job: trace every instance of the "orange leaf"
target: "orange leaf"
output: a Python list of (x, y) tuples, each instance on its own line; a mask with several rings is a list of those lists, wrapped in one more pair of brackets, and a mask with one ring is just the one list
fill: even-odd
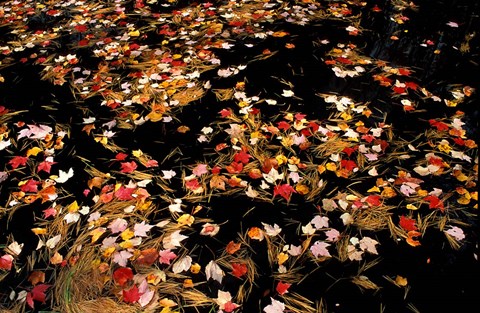
[(239, 250), (241, 246), (241, 243), (236, 243), (232, 241), (231, 241), (227, 244), (226, 251), (229, 254), (233, 254)]
[(28, 280), (33, 286), (37, 285), (39, 283), (44, 283), (45, 281), (45, 273), (40, 271), (34, 271), (29, 275)]

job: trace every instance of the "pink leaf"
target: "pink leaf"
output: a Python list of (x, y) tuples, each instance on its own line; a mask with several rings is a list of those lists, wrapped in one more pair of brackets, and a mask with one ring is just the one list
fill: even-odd
[(325, 242), (317, 241), (310, 247), (310, 250), (315, 257), (332, 257), (327, 249), (327, 247), (331, 245), (330, 244)]
[(161, 264), (165, 264), (170, 265), (170, 261), (176, 258), (177, 256), (176, 254), (169, 249), (165, 249), (167, 250), (160, 250), (159, 254), (160, 256), (159, 261)]

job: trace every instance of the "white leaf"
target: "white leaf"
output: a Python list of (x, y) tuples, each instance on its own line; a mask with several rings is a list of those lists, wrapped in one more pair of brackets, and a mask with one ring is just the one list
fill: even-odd
[(225, 275), (222, 269), (212, 260), (206, 265), (205, 270), (207, 281), (211, 278), (219, 282), (220, 283), (222, 283), (222, 280)]
[(190, 268), (192, 263), (192, 259), (190, 256), (186, 256), (182, 258), (181, 258), (176, 262), (173, 264), (172, 271), (177, 274), (182, 272), (184, 271), (188, 271)]
[(74, 173), (73, 168), (70, 168), (68, 172), (62, 171), (64, 170), (59, 170), (59, 172), (58, 177), (57, 177), (53, 179), (58, 183), (65, 183), (69, 178), (73, 177)]
[(278, 235), (282, 230), (279, 226), (280, 225), (275, 224), (272, 226), (268, 224), (262, 222), (263, 227), (264, 225), (265, 233), (269, 236), (274, 237)]
[(18, 256), (21, 252), (23, 248), (24, 244), (20, 244), (16, 241), (15, 241), (11, 243), (7, 248), (9, 252), (10, 253)]
[(162, 242), (165, 249), (173, 249), (180, 246), (181, 245), (180, 242), (189, 237), (184, 235), (180, 234), (180, 230), (178, 230), (167, 236), (165, 237)]
[(272, 298), (271, 299), (271, 304), (266, 306), (263, 310), (266, 313), (283, 313), (285, 309), (285, 304)]
[(49, 248), (52, 249), (54, 249), (56, 245), (60, 242), (61, 238), (61, 236), (60, 234), (53, 237), (48, 240), (47, 241), (45, 245)]

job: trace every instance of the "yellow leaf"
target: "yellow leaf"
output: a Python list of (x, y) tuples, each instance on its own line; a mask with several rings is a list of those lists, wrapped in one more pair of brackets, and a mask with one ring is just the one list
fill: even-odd
[(180, 54), (175, 54), (171, 57), (175, 60), (182, 58), (182, 55)]
[(466, 205), (470, 203), (470, 199), (469, 199), (465, 197), (460, 197), (462, 198), (457, 199), (457, 203), (464, 205)]
[(128, 228), (124, 230), (121, 234), (121, 238), (126, 241), (127, 240), (131, 239), (134, 235), (134, 232)]
[(183, 283), (183, 287), (186, 288), (192, 288), (194, 287), (194, 283), (193, 283), (192, 279), (185, 279)]
[(326, 169), (330, 171), (336, 171), (337, 168), (335, 163), (331, 162), (330, 162), (326, 164)]
[[(177, 303), (167, 298), (164, 298), (160, 300), (159, 303), (162, 307), (169, 308), (177, 305)], [(163, 313), (163, 310), (162, 311)]]
[(193, 274), (197, 274), (199, 273), (201, 269), (201, 265), (197, 263), (193, 263), (195, 264), (192, 264), (190, 268), (190, 272)]
[(110, 247), (104, 250), (106, 251), (103, 252), (103, 256), (106, 258), (108, 258), (115, 252), (116, 248), (114, 247)]
[(133, 244), (132, 241), (128, 240), (126, 240), (122, 242), (118, 245), (122, 248), (125, 249), (129, 249), (133, 248)]
[(418, 207), (414, 206), (416, 205), (411, 204), (407, 204), (406, 207), (407, 209), (412, 210), (418, 210)]
[(478, 201), (478, 193), (476, 190), (475, 192), (471, 192), (470, 194), (471, 198), (472, 199), (476, 201)]
[(407, 278), (403, 277), (399, 275), (397, 275), (395, 279), (396, 284), (403, 287), (407, 286), (408, 284)]
[(297, 184), (295, 187), (295, 189), (300, 195), (304, 195), (309, 193), (310, 191), (309, 187), (306, 185), (301, 184)]
[(29, 149), (26, 154), (27, 157), (32, 156), (37, 156), (38, 154), (39, 153), (43, 151), (41, 148), (37, 147), (32, 147), (34, 148)]
[(140, 31), (136, 30), (134, 31), (132, 31), (127, 34), (132, 37), (136, 37), (140, 36)]
[(287, 253), (282, 252), (280, 253), (279, 253), (277, 257), (278, 263), (280, 265), (281, 265), (286, 261), (287, 261), (289, 257)]
[(386, 198), (392, 198), (396, 196), (397, 194), (393, 188), (386, 186), (382, 192), (381, 193), (382, 196)]
[(91, 237), (92, 235), (91, 242), (91, 243), (95, 243), (105, 232), (106, 230), (103, 228), (96, 228), (90, 232)]
[(369, 192), (380, 192), (380, 189), (376, 186), (373, 187), (366, 191)]
[(177, 221), (181, 226), (186, 225), (191, 226), (193, 223), (195, 219), (192, 215), (188, 214), (184, 214), (178, 218)]
[(428, 195), (428, 191), (421, 189), (417, 191), (418, 196), (422, 197), (426, 197)]
[(45, 228), (32, 228), (31, 231), (36, 235), (42, 235), (47, 233), (47, 229)]
[(79, 207), (79, 206), (76, 200), (75, 201), (68, 205), (66, 209), (67, 209), (69, 213), (74, 213), (78, 211)]
[(143, 154), (144, 153), (140, 150), (133, 150), (132, 153), (133, 156), (138, 158), (142, 156)]

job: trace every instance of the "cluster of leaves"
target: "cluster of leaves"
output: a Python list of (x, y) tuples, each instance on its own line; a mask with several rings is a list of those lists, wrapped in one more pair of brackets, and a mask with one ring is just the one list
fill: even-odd
[[(302, 99), (296, 96), (296, 86), (284, 80), (281, 94), (268, 89), (265, 96), (252, 91), (246, 72), (252, 63), (274, 57), (277, 51), (266, 50), (237, 64), (223, 64), (222, 54), (239, 48), (254, 48), (272, 38), (286, 44), (283, 49), (295, 50), (294, 37), (277, 26), (305, 26), (324, 19), (344, 22), (347, 38), (361, 37), (358, 13), (365, 4), (305, 1), (279, 2), (252, 1), (209, 3), (183, 7), (168, 2), (161, 11), (155, 1), (135, 0), (101, 4), (92, 1), (24, 2), (13, 1), (2, 4), (0, 23), (10, 30), (8, 43), (2, 43), (2, 66), (21, 64), (28, 68), (40, 68), (42, 79), (61, 87), (70, 87), (81, 113), (82, 137), (71, 138), (72, 126), (21, 120), (29, 115), (12, 107), (0, 106), (0, 152), (8, 161), (0, 172), (0, 183), (11, 186), (1, 218), (15, 217), (15, 211), (29, 209), (42, 216), (31, 227), (38, 244), (29, 251), (11, 236), (2, 241), (6, 247), (0, 255), (1, 279), (14, 272), (28, 271), (28, 285), (12, 286), (8, 307), (18, 310), (35, 309), (35, 302), (45, 304), (49, 292), (54, 308), (66, 312), (93, 299), (113, 299), (111, 311), (126, 307), (168, 313), (191, 307), (213, 307), (220, 312), (235, 312), (248, 302), (262, 269), (257, 263), (262, 254), (267, 260), (275, 288), (270, 302), (261, 308), (267, 313), (294, 311), (314, 312), (314, 303), (288, 290), (301, 287), (304, 264), (315, 264), (317, 269), (330, 264), (331, 259), (346, 264), (371, 260), (380, 254), (377, 233), (385, 231), (411, 249), (421, 246), (426, 229), (436, 229), (455, 250), (466, 244), (477, 205), (478, 160), (476, 143), (468, 135), (462, 110), (448, 116), (429, 119), (413, 141), (397, 138), (395, 125), (374, 114), (379, 107), (346, 94), (324, 93), (316, 95), (331, 114), (325, 120), (302, 112)], [(338, 42), (322, 57), (339, 81), (366, 77), (391, 93), (391, 102), (400, 103), (407, 114), (423, 110), (433, 103), (450, 108), (460, 106), (473, 95), (474, 87), (454, 85), (443, 98), (428, 91), (407, 67), (400, 67), (367, 57), (352, 42)], [(190, 132), (188, 125), (175, 126), (180, 116), (207, 95), (214, 94), (223, 106), (195, 136), (194, 143), (204, 152), (201, 160), (190, 158), (172, 166), (167, 161), (177, 149), (153, 156), (138, 147), (117, 145), (124, 138), (137, 135), (136, 130), (156, 124), (181, 135)], [(275, 216), (256, 221), (236, 233), (224, 229), (242, 227), (235, 219), (215, 220), (215, 212), (225, 208), (208, 207), (221, 198), (242, 200), (247, 211), (259, 204), (270, 203), (281, 213), (296, 205), (306, 207), (299, 221), (286, 222)], [(81, 164), (73, 167), (62, 156), (84, 138), (110, 157), (108, 161), (81, 158), (88, 151), (77, 151)], [(350, 280), (364, 289), (378, 289), (377, 285), (360, 272)], [(199, 252), (203, 247), (196, 240), (217, 248), (221, 237), (220, 247), (209, 260)], [(26, 254), (38, 255), (31, 269), (22, 263)], [(401, 24), (407, 20), (395, 10), (394, 22)], [(403, 1), (396, 1), (395, 8), (404, 11)], [(155, 139), (169, 141), (160, 131)], [(446, 181), (454, 187), (450, 190), (442, 189)], [(213, 293), (204, 285), (216, 283)], [(408, 286), (405, 278), (395, 284)], [(382, 12), (377, 5), (372, 12)]]

